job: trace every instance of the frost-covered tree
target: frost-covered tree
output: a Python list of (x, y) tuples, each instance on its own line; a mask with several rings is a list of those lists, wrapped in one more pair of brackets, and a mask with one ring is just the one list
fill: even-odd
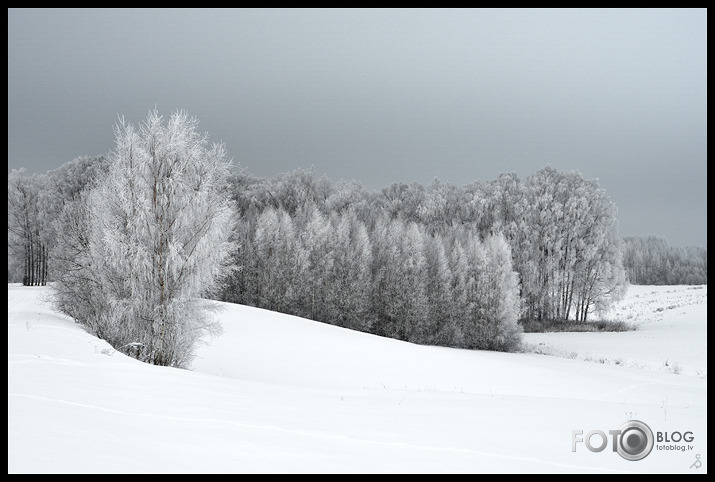
[(460, 326), (463, 337), (463, 345), (468, 348), (486, 348), (490, 341), (492, 321), (488, 319), (486, 309), (486, 295), (491, 291), (491, 287), (486, 285), (487, 281), (487, 254), (483, 244), (480, 240), (478, 234), (471, 231), (465, 231), (462, 236), (464, 249), (465, 263), (464, 285), (465, 295), (464, 317), (460, 321)]
[(219, 328), (210, 310), (211, 304), (202, 299), (216, 286), (232, 248), (229, 238), (235, 220), (227, 186), (230, 164), (223, 144), (209, 144), (207, 135), (197, 133), (198, 121), (182, 111), (174, 112), (167, 121), (154, 109), (138, 128), (121, 120), (116, 127), (116, 148), (111, 152), (109, 172), (72, 210), (66, 210), (58, 226), (60, 241), (58, 248), (67, 269), (59, 275), (55, 299), (56, 306), (117, 348), (143, 361), (158, 365), (185, 367), (191, 361), (196, 343), (205, 333), (217, 333)]
[(516, 263), (522, 282), (522, 295), (525, 305), (525, 315), (530, 318), (585, 321), (591, 308), (604, 307), (620, 297), (626, 284), (621, 258), (621, 242), (617, 232), (616, 209), (603, 189), (599, 188), (597, 182), (585, 180), (579, 172), (560, 172), (548, 166), (527, 178), (524, 189), (526, 204), (516, 237), (512, 241), (512, 251), (518, 251)]
[(453, 298), (455, 302), (454, 345), (468, 348), (504, 351), (513, 351), (519, 346), (521, 330), (518, 324), (520, 309), (518, 274), (513, 270), (511, 252), (508, 244), (502, 234), (489, 235), (482, 243), (476, 233), (464, 229), (454, 242), (451, 251)]
[(427, 279), (427, 265), (424, 253), (424, 234), (415, 222), (405, 222), (400, 218), (390, 220), (387, 215), (383, 215), (377, 222), (373, 235), (374, 255), (373, 254), (374, 303), (376, 322), (375, 331), (380, 335), (419, 343), (425, 338), (428, 302), (426, 297)]
[(443, 239), (440, 235), (425, 236), (425, 258), (427, 267), (426, 274), (426, 292), (428, 303), (428, 315), (429, 321), (423, 333), (423, 342), (429, 344), (445, 345), (450, 343), (453, 335), (452, 330), (452, 325), (455, 316), (450, 283), (452, 277)]
[[(56, 310), (68, 315), (87, 328), (90, 332), (116, 346), (121, 346), (128, 337), (119, 334), (128, 327), (108, 322), (107, 315), (110, 311), (109, 298), (103, 291), (104, 285), (100, 276), (102, 272), (101, 266), (105, 257), (95, 258), (100, 253), (90, 247), (97, 242), (91, 240), (91, 223), (92, 215), (88, 200), (89, 190), (79, 192), (76, 198), (66, 204), (54, 224), (57, 233), (56, 242), (51, 254), (57, 273), (57, 279), (53, 286), (53, 303)], [(106, 279), (111, 273), (102, 273)], [(116, 283), (120, 284), (121, 280), (117, 278)]]
[(512, 268), (512, 256), (510, 247), (502, 234), (498, 233), (487, 237), (484, 243), (486, 254), (486, 265), (482, 277), (482, 285), (485, 289), (480, 302), (483, 306), (484, 314), (488, 322), (486, 341), (482, 348), (504, 351), (513, 351), (519, 345), (521, 329), (518, 323), (520, 312), (519, 284), (518, 275)]
[(449, 247), (449, 264), (450, 282), (449, 287), (451, 294), (451, 314), (447, 323), (442, 325), (441, 335), (444, 340), (444, 344), (448, 346), (462, 347), (466, 346), (465, 337), (465, 325), (469, 315), (468, 294), (467, 290), (469, 283), (469, 268), (467, 256), (462, 242), (455, 237), (452, 237), (452, 241)]
[(327, 196), (323, 203), (326, 213), (342, 213), (349, 210), (353, 212), (363, 223), (366, 217), (371, 210), (369, 202), (370, 194), (361, 184), (354, 180), (349, 182), (341, 180), (334, 183), (334, 187)]
[(455, 228), (464, 224), (467, 213), (467, 203), (464, 190), (452, 184), (441, 182), (436, 178), (427, 188), (417, 208), (419, 220), (429, 234), (447, 234)]
[(99, 178), (103, 177), (107, 174), (109, 167), (109, 158), (104, 155), (97, 155), (95, 156), (80, 156), (47, 173), (58, 205), (62, 206), (66, 203), (74, 201), (78, 199), (80, 193), (87, 188), (93, 187)]
[(301, 261), (298, 256), (298, 243), (294, 222), (288, 213), (282, 208), (276, 209), (271, 207), (265, 210), (258, 219), (254, 239), (255, 244), (256, 270), (259, 277), (256, 296), (257, 300), (257, 306), (274, 311), (291, 314), (296, 314), (296, 308), (298, 271)]
[(359, 331), (371, 332), (375, 318), (371, 312), (370, 295), (372, 282), (371, 273), (372, 252), (370, 240), (364, 224), (357, 219), (357, 215), (351, 210), (340, 215), (336, 214), (331, 217), (331, 222), (333, 237), (332, 263), (330, 277), (329, 303), (333, 308), (336, 315), (335, 324)]
[(296, 304), (294, 314), (314, 320), (330, 322), (338, 318), (330, 299), (334, 286), (332, 277), (335, 240), (335, 234), (332, 230), (329, 221), (319, 210), (315, 203), (311, 201), (301, 211), (297, 230), (295, 254), (296, 268), (295, 278)]

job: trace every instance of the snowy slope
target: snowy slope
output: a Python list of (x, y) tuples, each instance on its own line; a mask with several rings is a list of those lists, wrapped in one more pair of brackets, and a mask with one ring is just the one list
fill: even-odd
[[(44, 472), (141, 473), (338, 473), (607, 472), (705, 472), (707, 468), (707, 387), (706, 362), (707, 287), (702, 287), (703, 300), (659, 312), (663, 317), (650, 323), (658, 329), (633, 331), (649, 336), (613, 338), (604, 345), (615, 353), (644, 363), (596, 363), (584, 360), (591, 347), (578, 345), (576, 358), (533, 354), (510, 354), (419, 346), (248, 307), (225, 304), (221, 317), (225, 333), (200, 349), (191, 371), (151, 366), (125, 357), (66, 318), (51, 311), (44, 299), (49, 289), (8, 285), (8, 473)], [(572, 430), (613, 430), (632, 418), (646, 422), (654, 432), (693, 432), (692, 450), (656, 449), (641, 461), (628, 461), (610, 450), (591, 452), (580, 442), (572, 452)], [(705, 354), (688, 358), (674, 342), (670, 352), (652, 360), (652, 345), (670, 348), (668, 342), (688, 336), (698, 343), (686, 351)], [(664, 355), (684, 366), (679, 375), (650, 364)], [(621, 314), (638, 313), (645, 299), (629, 292), (633, 306)], [(563, 347), (562, 333), (544, 339), (554, 351)], [(594, 354), (602, 351), (598, 336), (592, 338)], [(696, 460), (703, 462), (700, 468), (691, 467)], [(688, 287), (669, 287), (683, 293)]]

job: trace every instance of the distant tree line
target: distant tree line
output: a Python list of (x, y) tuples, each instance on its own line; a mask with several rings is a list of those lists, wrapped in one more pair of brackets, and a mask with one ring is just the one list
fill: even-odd
[(8, 277), (14, 271), (17, 277), (22, 279), (23, 284), (29, 286), (44, 286), (47, 281), (47, 248), (41, 228), (43, 224), (40, 219), (44, 214), (45, 199), (40, 197), (41, 193), (45, 192), (40, 185), (46, 179), (39, 176), (27, 177), (24, 171), (13, 171), (8, 178)]
[(692, 285), (707, 284), (707, 247), (673, 247), (669, 245), (665, 238), (654, 236), (630, 236), (624, 238), (624, 264), (629, 282), (633, 284), (648, 285)]
[(106, 155), (97, 156), (81, 156), (55, 170), (42, 174), (28, 174), (25, 169), (14, 170), (8, 174), (8, 282), (22, 281), (26, 286), (43, 286), (53, 279), (51, 269), (52, 264), (50, 251), (57, 239), (55, 221), (66, 206), (76, 202), (83, 190), (92, 184), (99, 174), (107, 173), (109, 164)]
[[(233, 216), (231, 242), (234, 247), (216, 290), (191, 291), (222, 300), (288, 313), (348, 328), (418, 343), (498, 350), (515, 350), (520, 338), (519, 320), (555, 320), (583, 322), (595, 311), (604, 309), (623, 295), (628, 277), (632, 283), (652, 282), (636, 259), (635, 251), (617, 235), (614, 204), (596, 182), (584, 179), (579, 172), (561, 172), (547, 166), (522, 180), (513, 173), (502, 174), (494, 181), (478, 181), (461, 186), (435, 181), (426, 186), (416, 183), (394, 183), (378, 191), (368, 191), (359, 183), (314, 176), (312, 170), (298, 169), (266, 180), (236, 169), (220, 190), (231, 201)], [(8, 281), (22, 280), (27, 284), (42, 284), (55, 280), (65, 280), (80, 252), (87, 255), (94, 224), (87, 225), (86, 213), (93, 212), (95, 223), (114, 221), (114, 240), (129, 240), (128, 226), (154, 202), (135, 194), (134, 203), (106, 205), (113, 193), (143, 193), (148, 190), (126, 172), (139, 173), (134, 149), (122, 155), (80, 157), (45, 175), (29, 175), (22, 170), (8, 174)], [(176, 246), (160, 235), (154, 248), (162, 267), (171, 261)], [(190, 226), (183, 216), (191, 210), (187, 206), (178, 211), (165, 209), (155, 216), (160, 226), (171, 212), (179, 216), (166, 227)], [(174, 189), (181, 169), (175, 175), (168, 171), (156, 178), (162, 190)], [(115, 262), (115, 285), (132, 270), (118, 270)], [(670, 251), (664, 262), (667, 270), (678, 259)], [(132, 225), (139, 231), (149, 229), (147, 222)], [(135, 139), (127, 131), (118, 140)], [(98, 186), (103, 186), (105, 197), (97, 196)], [(206, 172), (199, 170), (194, 173), (200, 179)], [(121, 159), (125, 171), (116, 171)], [(164, 274), (155, 283), (166, 282)], [(116, 185), (106, 185), (110, 177)]]

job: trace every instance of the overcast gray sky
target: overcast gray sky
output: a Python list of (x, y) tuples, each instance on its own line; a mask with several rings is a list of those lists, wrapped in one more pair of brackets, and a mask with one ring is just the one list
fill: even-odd
[(488, 181), (505, 172), (516, 172), (521, 179), (548, 165), (560, 170), (579, 170), (586, 179), (597, 179), (617, 206), (621, 235), (663, 235), (673, 246), (707, 245), (707, 9), (457, 9), (309, 9), (8, 9), (8, 170), (24, 167), (31, 172), (47, 172), (81, 155), (105, 154), (115, 146), (113, 128), (120, 114), (135, 125), (145, 120), (152, 107), (165, 115), (184, 108), (213, 141), (225, 143), (229, 156), (255, 176), (271, 178), (278, 173), (314, 166), (316, 176), (358, 181), (374, 191), (395, 182), (430, 183), (434, 178), (460, 186), (478, 179)]

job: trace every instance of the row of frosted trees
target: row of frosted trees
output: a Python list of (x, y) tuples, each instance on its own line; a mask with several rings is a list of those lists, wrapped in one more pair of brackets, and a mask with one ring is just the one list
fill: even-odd
[[(617, 298), (624, 285), (620, 243), (615, 226), (615, 207), (595, 182), (585, 180), (577, 173), (564, 173), (546, 167), (521, 182), (514, 174), (505, 174), (491, 182), (477, 182), (461, 187), (436, 181), (429, 185), (396, 183), (378, 192), (369, 192), (356, 182), (334, 182), (324, 177), (316, 180), (310, 171), (300, 170), (279, 175), (273, 180), (257, 179), (240, 172), (233, 176), (229, 194), (235, 199), (243, 257), (235, 262), (240, 278), (229, 283), (235, 288), (224, 290), (225, 297), (260, 306), (288, 311), (283, 305), (298, 297), (291, 312), (314, 318), (325, 318), (346, 325), (339, 315), (328, 315), (316, 308), (325, 304), (321, 297), (331, 296), (331, 282), (324, 281), (325, 270), (346, 270), (359, 260), (365, 272), (350, 280), (384, 288), (389, 276), (379, 273), (374, 259), (384, 255), (379, 247), (391, 238), (395, 248), (414, 255), (418, 250), (431, 267), (441, 250), (453, 257), (468, 244), (484, 243), (491, 234), (501, 234), (511, 252), (512, 266), (519, 280), (520, 317), (585, 320), (590, 311)], [(107, 173), (109, 162), (104, 156), (82, 157), (44, 175), (28, 175), (18, 170), (8, 175), (9, 266), (23, 260), (21, 271), (27, 284), (45, 284), (48, 274), (48, 246), (55, 245), (57, 233), (51, 220), (57, 219), (66, 204), (76, 202), (84, 186), (91, 184), (97, 173)], [(310, 311), (303, 306), (307, 303), (297, 286), (290, 286), (289, 295), (268, 303), (271, 294), (297, 277), (262, 275), (276, 285), (265, 288), (255, 283), (239, 288), (264, 268), (257, 263), (264, 258), (281, 258), (269, 247), (260, 246), (276, 225), (295, 232), (291, 242), (317, 246), (305, 260), (305, 248), (292, 248), (297, 272), (310, 273), (318, 279), (301, 282), (300, 288), (312, 287)], [(376, 332), (400, 336), (415, 330), (390, 328), (392, 318), (378, 308), (385, 298), (378, 294), (370, 297), (372, 310), (362, 323)], [(339, 253), (347, 232), (354, 245), (360, 238), (365, 252), (346, 261), (331, 261), (331, 253)], [(449, 335), (412, 335), (411, 339), (450, 339)], [(434, 278), (422, 282), (432, 294)], [(414, 245), (401, 247), (409, 239)], [(255, 260), (245, 253), (256, 252)], [(428, 298), (419, 295), (420, 304)], [(422, 308), (409, 306), (422, 314)]]
[[(478, 181), (461, 187), (436, 181), (428, 185), (395, 183), (377, 192), (368, 191), (357, 182), (333, 181), (304, 169), (281, 174), (270, 180), (256, 178), (240, 170), (227, 176), (224, 147), (208, 147), (206, 138), (196, 133), (196, 122), (180, 112), (167, 122), (154, 111), (139, 129), (123, 124), (117, 126), (117, 148), (108, 156), (82, 157), (40, 177), (13, 170), (8, 180), (8, 211), (9, 281), (12, 267), (24, 274), (28, 285), (56, 281), (57, 307), (143, 360), (159, 364), (184, 364), (191, 347), (168, 349), (169, 341), (185, 342), (185, 336), (172, 330), (200, 331), (210, 325), (187, 300), (192, 297), (212, 297), (297, 315), (345, 327), (418, 343), (512, 351), (519, 343), (519, 317), (585, 321), (589, 314), (619, 299), (625, 287), (621, 242), (616, 229), (615, 206), (595, 181), (585, 180), (578, 172), (560, 172), (548, 166), (521, 181), (513, 172), (490, 182)], [(195, 326), (182, 312), (187, 311), (199, 324)]]
[(304, 317), (352, 329), (423, 344), (502, 350), (513, 350), (519, 343), (518, 317), (519, 307), (517, 274), (512, 270), (510, 249), (502, 235), (489, 236), (484, 242), (464, 229), (446, 236), (428, 233), (422, 225), (383, 213), (367, 226), (354, 209), (324, 213), (311, 201), (292, 215), (283, 207), (269, 207), (241, 217), (237, 240), (240, 247), (234, 261), (238, 268), (225, 288), (222, 299)]
[[(489, 346), (489, 323), (510, 333), (513, 317), (585, 321), (589, 314), (621, 298), (625, 288), (620, 239), (617, 230), (614, 205), (595, 181), (587, 181), (578, 172), (563, 172), (547, 167), (520, 181), (515, 174), (505, 174), (491, 182), (477, 182), (461, 187), (435, 181), (429, 185), (396, 183), (377, 192), (368, 192), (358, 183), (315, 179), (310, 171), (298, 170), (268, 181), (240, 173), (233, 178), (235, 200), (241, 214), (240, 256), (235, 263), (241, 268), (222, 295), (228, 300), (254, 305), (412, 341), (457, 346)], [(343, 257), (351, 260), (350, 292), (363, 300), (358, 323), (335, 308), (345, 301), (330, 288), (343, 285), (331, 270), (347, 270)]]
[(49, 206), (48, 197), (44, 194), (48, 191), (45, 186), (46, 176), (28, 176), (24, 170), (16, 170), (8, 175), (8, 273), (14, 270), (22, 280), (23, 284), (27, 286), (43, 286), (47, 284), (48, 270), (48, 250), (45, 240), (47, 236), (43, 228), (47, 223), (45, 215)]

